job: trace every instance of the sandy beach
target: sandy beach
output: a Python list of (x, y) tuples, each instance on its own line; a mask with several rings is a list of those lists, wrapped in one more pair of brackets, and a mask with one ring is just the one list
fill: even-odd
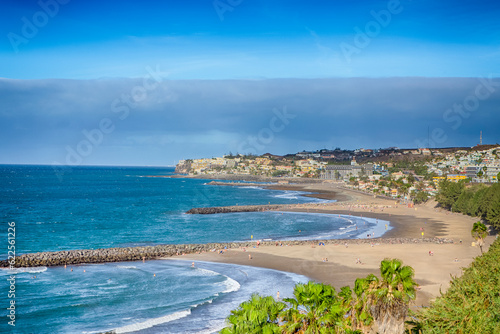
[[(470, 233), (472, 226), (478, 219), (436, 208), (434, 200), (411, 208), (406, 205), (398, 205), (395, 201), (339, 187), (331, 182), (322, 184), (271, 186), (274, 189), (316, 192), (314, 196), (326, 199), (336, 199), (337, 202), (329, 203), (296, 205), (289, 211), (295, 211), (353, 215), (390, 221), (392, 229), (384, 234), (385, 238), (420, 238), (423, 231), (425, 238), (437, 237), (454, 239), (454, 244), (423, 243), (413, 244), (374, 244), (337, 243), (320, 246), (318, 244), (287, 246), (284, 240), (282, 246), (263, 246), (244, 249), (231, 249), (222, 254), (209, 253), (193, 254), (175, 257), (192, 261), (206, 261), (230, 263), (268, 268), (305, 275), (313, 280), (330, 284), (338, 288), (347, 285), (353, 286), (355, 279), (372, 273), (379, 275), (379, 262), (385, 258), (398, 258), (415, 269), (415, 279), (420, 286), (414, 306), (429, 305), (430, 301), (448, 288), (451, 276), (461, 275), (463, 267), (468, 266), (476, 256), (480, 255), (480, 248), (471, 245), (474, 241)], [(489, 236), (483, 249), (486, 250), (495, 236)], [(430, 250), (434, 255), (429, 255)]]

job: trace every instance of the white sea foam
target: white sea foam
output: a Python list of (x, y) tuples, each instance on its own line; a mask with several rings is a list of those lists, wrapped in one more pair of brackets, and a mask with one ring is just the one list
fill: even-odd
[[(379, 219), (363, 217), (360, 219), (362, 219), (372, 224), (371, 229), (369, 230), (367, 234), (372, 233), (372, 238), (382, 237), (385, 233), (393, 228), (390, 223), (390, 221), (387, 221)], [(360, 238), (364, 238), (366, 236), (362, 235), (361, 234)], [(387, 228), (386, 230), (386, 226), (387, 224)]]
[(264, 188), (257, 186), (245, 186), (243, 183), (242, 185), (237, 187), (241, 188), (252, 189), (265, 190)]
[(191, 310), (184, 310), (161, 317), (157, 318), (149, 319), (145, 321), (132, 324), (121, 327), (114, 330), (114, 332), (118, 334), (121, 333), (126, 333), (133, 332), (146, 329), (158, 325), (166, 323), (186, 317), (191, 314)]
[(125, 269), (139, 269), (135, 266), (119, 265), (115, 266), (118, 268)]
[(219, 320), (221, 321), (211, 321), (208, 329), (205, 329), (197, 332), (194, 334), (211, 334), (216, 333), (220, 331), (227, 326), (224, 320)]

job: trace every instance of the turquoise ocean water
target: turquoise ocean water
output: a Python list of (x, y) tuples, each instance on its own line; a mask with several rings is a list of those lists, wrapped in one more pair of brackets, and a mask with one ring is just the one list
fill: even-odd
[[(0, 259), (8, 258), (8, 222), (15, 222), (15, 245), (17, 254), (44, 251), (150, 245), (172, 243), (200, 243), (250, 240), (251, 235), (256, 239), (284, 240), (289, 239), (353, 238), (376, 231), (377, 235), (383, 232), (373, 220), (331, 215), (271, 212), (206, 215), (185, 215), (185, 211), (193, 207), (254, 204), (279, 204), (322, 201), (317, 199), (301, 196), (301, 192), (268, 190), (256, 187), (224, 187), (207, 185), (208, 180), (151, 177), (173, 174), (173, 168), (115, 167), (76, 167), (60, 172), (49, 166), (4, 166), (0, 167), (0, 218), (1, 224)], [(0, 324), (0, 332), (25, 333), (94, 333), (113, 329), (118, 333), (213, 333), (221, 328), (229, 311), (248, 298), (253, 291), (273, 296), (279, 290), (282, 297), (290, 296), (294, 285), (308, 279), (298, 275), (252, 267), (198, 262), (194, 269), (189, 261), (154, 261), (75, 266), (66, 268), (30, 268), (13, 272), (0, 270), (0, 293), (6, 297), (10, 289), (8, 278), (15, 276), (15, 298), (2, 298), (3, 315)], [(15, 300), (15, 327), (8, 324), (7, 309), (11, 300)]]

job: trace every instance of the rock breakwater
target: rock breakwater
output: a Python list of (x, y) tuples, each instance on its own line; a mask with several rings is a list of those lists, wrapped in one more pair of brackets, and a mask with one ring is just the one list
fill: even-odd
[(270, 211), (276, 211), (288, 209), (292, 206), (288, 205), (242, 205), (240, 206), (235, 206), (215, 207), (193, 208), (186, 212), (186, 214), (209, 214), (226, 213), (247, 212)]
[(264, 184), (260, 183), (242, 182), (224, 182), (216, 181), (212, 181), (206, 184), (208, 185), (225, 186), (229, 186), (248, 187), (261, 187), (266, 186), (277, 185), (277, 183), (270, 183)]
[[(144, 259), (148, 260), (185, 254), (198, 253), (227, 249), (250, 248), (258, 246), (256, 241), (247, 241), (249, 242), (227, 243), (188, 244), (172, 245), (164, 245), (118, 248), (75, 250), (52, 252), (45, 252), (24, 254), (16, 257), (14, 267), (60, 266), (65, 265), (73, 265), (87, 263), (95, 263), (137, 261)], [(427, 244), (432, 243), (436, 244), (453, 243), (453, 239), (439, 238), (375, 238), (373, 239), (340, 239), (318, 240), (299, 240), (281, 241), (282, 244), (286, 246), (319, 244), (321, 242), (325, 244), (347, 244), (351, 245), (360, 244), (401, 244), (418, 243)], [(277, 246), (278, 241), (260, 241), (260, 246)], [(10, 267), (8, 260), (1, 260), (0, 265), (3, 268)]]

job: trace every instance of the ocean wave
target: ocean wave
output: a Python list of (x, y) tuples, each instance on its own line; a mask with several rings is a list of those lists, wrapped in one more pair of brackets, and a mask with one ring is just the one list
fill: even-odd
[(206, 269), (200, 268), (196, 268), (196, 274), (201, 274), (201, 276), (217, 276), (222, 275), (214, 271)]
[(139, 269), (135, 266), (119, 265), (115, 266), (118, 268), (125, 269)]
[(265, 190), (267, 190), (263, 188), (258, 186), (245, 186), (244, 184), (240, 186), (237, 187), (239, 188), (252, 189)]
[(200, 268), (195, 268), (197, 269), (196, 273), (198, 274), (201, 273), (203, 277), (204, 276), (220, 276), (218, 275), (225, 277), (225, 280), (221, 283), (224, 287), (225, 289), (219, 293), (227, 293), (234, 292), (239, 290), (241, 286), (237, 281), (227, 276), (211, 270)]
[(183, 318), (188, 317), (191, 313), (191, 309), (177, 312), (161, 317), (157, 318), (149, 319), (145, 321), (132, 324), (128, 325), (118, 328), (114, 329), (115, 334), (133, 332), (146, 329), (158, 325), (166, 323)]
[(290, 190), (286, 190), (281, 193), (273, 195), (274, 198), (288, 199), (292, 200), (296, 200), (300, 198), (306, 202), (311, 202), (320, 204), (321, 203), (325, 203), (336, 202), (336, 200), (331, 200), (313, 197), (306, 196), (304, 195), (309, 195), (314, 194), (310, 192), (298, 191)]
[(226, 288), (222, 293), (227, 293), (234, 292), (239, 290), (241, 286), (237, 281), (229, 277), (224, 275), (225, 278), (226, 276), (226, 281), (225, 279), (224, 284)]
[(113, 286), (100, 286), (96, 288), (99, 290), (105, 290), (103, 291), (112, 290), (123, 290), (129, 287), (130, 286), (126, 285), (122, 284), (123, 285)]
[(274, 195), (273, 197), (277, 198), (290, 199), (296, 199), (301, 195), (306, 194), (305, 192), (291, 191), (286, 191), (283, 193)]
[(47, 271), (47, 267), (43, 267), (45, 266), (41, 267), (27, 267), (11, 268), (13, 269), (7, 268), (1, 268), (2, 270), (6, 270), (7, 272), (12, 274), (21, 273), (39, 273)]

